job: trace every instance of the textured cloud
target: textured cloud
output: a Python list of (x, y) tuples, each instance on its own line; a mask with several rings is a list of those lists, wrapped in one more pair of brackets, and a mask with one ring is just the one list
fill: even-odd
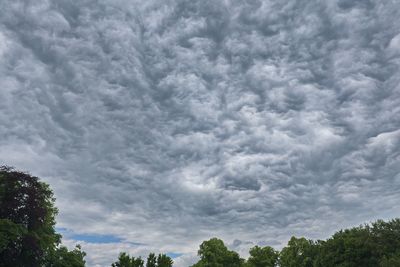
[(397, 1), (291, 1), (169, 0), (133, 1), (5, 0), (0, 2), (0, 161), (43, 177), (54, 188), (60, 213), (58, 220), (59, 226), (79, 234), (95, 234), (116, 236), (122, 242), (102, 244), (84, 242), (83, 247), (88, 253), (89, 266), (108, 266), (121, 249), (143, 256), (150, 250), (184, 254), (175, 261), (178, 267), (194, 262), (198, 243), (207, 238), (217, 235), (244, 255), (248, 247), (256, 244), (282, 246), (292, 234), (322, 239), (338, 228), (378, 218), (399, 216), (400, 186), (400, 6)]

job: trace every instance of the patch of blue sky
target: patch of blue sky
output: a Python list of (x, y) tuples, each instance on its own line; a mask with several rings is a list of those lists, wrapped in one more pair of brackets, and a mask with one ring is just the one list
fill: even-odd
[(55, 229), (65, 237), (69, 239), (72, 239), (77, 241), (81, 241), (89, 243), (120, 243), (124, 241), (120, 238), (116, 236), (107, 234), (90, 234), (80, 233), (78, 234), (66, 228), (57, 228)]
[(168, 253), (165, 254), (173, 259), (179, 257), (183, 255), (183, 253), (168, 252)]
[(121, 243), (122, 241), (122, 239), (116, 236), (110, 235), (106, 235), (88, 234), (73, 234), (69, 236), (70, 238), (75, 240), (82, 241), (89, 243)]

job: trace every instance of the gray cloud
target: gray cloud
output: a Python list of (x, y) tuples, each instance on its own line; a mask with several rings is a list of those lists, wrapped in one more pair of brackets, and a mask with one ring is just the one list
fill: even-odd
[[(158, 1), (10, 1), (0, 2), (0, 135), (0, 162), (34, 173), (49, 182), (55, 191), (60, 212), (58, 220), (59, 226), (81, 233), (116, 235), (125, 241), (120, 244), (83, 244), (90, 254), (89, 266), (105, 266), (115, 258), (118, 250), (126, 249), (142, 255), (152, 250), (185, 254), (176, 260), (178, 266), (185, 266), (194, 261), (198, 243), (214, 235), (223, 238), (242, 253), (252, 244), (283, 245), (292, 234), (322, 239), (337, 229), (377, 218), (390, 218), (398, 215), (399, 190), (400, 106), (399, 69), (400, 57), (399, 4), (394, 1), (284, 1), (190, 1), (180, 0)], [(130, 246), (130, 242), (147, 244), (141, 248)]]

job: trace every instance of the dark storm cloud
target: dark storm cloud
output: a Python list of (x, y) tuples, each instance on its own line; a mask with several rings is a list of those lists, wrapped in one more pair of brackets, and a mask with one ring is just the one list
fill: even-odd
[(1, 162), (29, 171), (46, 179), (55, 190), (60, 211), (59, 226), (83, 235), (105, 235), (120, 238), (121, 242), (106, 244), (85, 243), (90, 266), (107, 266), (123, 248), (142, 255), (153, 249), (171, 253), (184, 253), (176, 259), (178, 266), (186, 266), (194, 259), (198, 243), (212, 236), (220, 236), (242, 253), (255, 244), (281, 245), (292, 234), (318, 238), (326, 237), (335, 229), (377, 218), (398, 216), (400, 180), (399, 154), (400, 142), (400, 83), (399, 67), (400, 57), (399, 4), (394, 1), (208, 1), (63, 1), (10, 1), (0, 2), (0, 135)]

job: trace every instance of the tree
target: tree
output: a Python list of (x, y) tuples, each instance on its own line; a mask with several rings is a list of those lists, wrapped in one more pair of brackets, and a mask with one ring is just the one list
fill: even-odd
[[(140, 257), (136, 258), (135, 257), (131, 257), (126, 253), (124, 252), (120, 254), (117, 262), (114, 263), (110, 266), (115, 267), (142, 267), (144, 266), (144, 262)], [(147, 258), (146, 265), (146, 267), (172, 267), (173, 262), (171, 258), (168, 256), (164, 254), (160, 254), (156, 257), (154, 253), (150, 253)]]
[(7, 247), (11, 245), (19, 239), (20, 239), (27, 233), (26, 228), (21, 225), (13, 223), (13, 222), (7, 219), (0, 219), (0, 253), (6, 249), (7, 249)]
[(284, 247), (280, 253), (279, 258), (279, 262), (281, 267), (312, 267), (313, 263), (316, 253), (315, 244), (310, 240), (303, 238), (299, 238), (293, 237), (288, 241), (288, 246)]
[(205, 241), (201, 244), (199, 249), (198, 254), (201, 258), (199, 262), (192, 266), (195, 267), (223, 267), (227, 266), (234, 267), (238, 267), (243, 266), (244, 260), (240, 258), (238, 254), (233, 251), (229, 251), (221, 239), (213, 238), (211, 240)]
[(262, 248), (258, 246), (252, 247), (249, 252), (250, 256), (247, 262), (247, 266), (250, 267), (275, 267), (278, 262), (279, 253), (271, 247), (267, 246)]
[(124, 253), (120, 253), (119, 257), (117, 262), (114, 263), (110, 266), (115, 267), (142, 267), (144, 266), (144, 262), (140, 257), (136, 258), (134, 257), (130, 257), (128, 253), (122, 252)]
[(154, 253), (150, 253), (148, 256), (147, 260), (146, 267), (157, 267), (157, 258)]
[(398, 218), (386, 222), (382, 220), (379, 220), (373, 223), (370, 229), (373, 241), (376, 246), (375, 248), (380, 258), (386, 257), (388, 259), (392, 257), (392, 256), (396, 257), (400, 257), (400, 219)]
[(43, 263), (46, 256), (57, 246), (60, 241), (61, 236), (55, 232), (55, 218), (57, 211), (54, 205), (55, 200), (52, 192), (48, 185), (38, 180), (38, 178), (22, 172), (15, 171), (11, 168), (7, 167), (0, 167), (0, 254), (0, 266), (27, 266), (34, 267), (39, 266)]
[(65, 247), (60, 246), (61, 236), (55, 232), (55, 218), (57, 211), (54, 205), (55, 200), (52, 192), (50, 188), (46, 183), (40, 182), (38, 178), (25, 173), (15, 171), (9, 167), (0, 167), (0, 267), (12, 266), (19, 267), (29, 266), (30, 267), (83, 267), (85, 263), (84, 258), (85, 254), (78, 245), (74, 250), (70, 251)]
[(376, 244), (374, 241), (370, 226), (366, 225), (366, 226), (355, 227), (350, 229), (342, 230), (335, 233), (332, 237), (325, 241), (320, 241), (320, 250), (316, 259), (315, 266), (322, 267), (333, 267), (337, 266), (356, 267), (360, 266), (367, 267), (379, 266), (379, 255)]
[(379, 266), (382, 267), (396, 267), (400, 266), (400, 254), (396, 254), (398, 255), (393, 255), (388, 257), (386, 256), (383, 257), (381, 261)]
[(172, 267), (173, 263), (173, 260), (168, 256), (164, 254), (159, 254), (157, 258), (157, 267)]
[(85, 265), (84, 256), (85, 258), (86, 253), (82, 251), (80, 246), (78, 245), (77, 245), (74, 250), (70, 251), (64, 246), (60, 246), (55, 250), (50, 253), (48, 257), (46, 257), (46, 262), (43, 267), (84, 267)]

